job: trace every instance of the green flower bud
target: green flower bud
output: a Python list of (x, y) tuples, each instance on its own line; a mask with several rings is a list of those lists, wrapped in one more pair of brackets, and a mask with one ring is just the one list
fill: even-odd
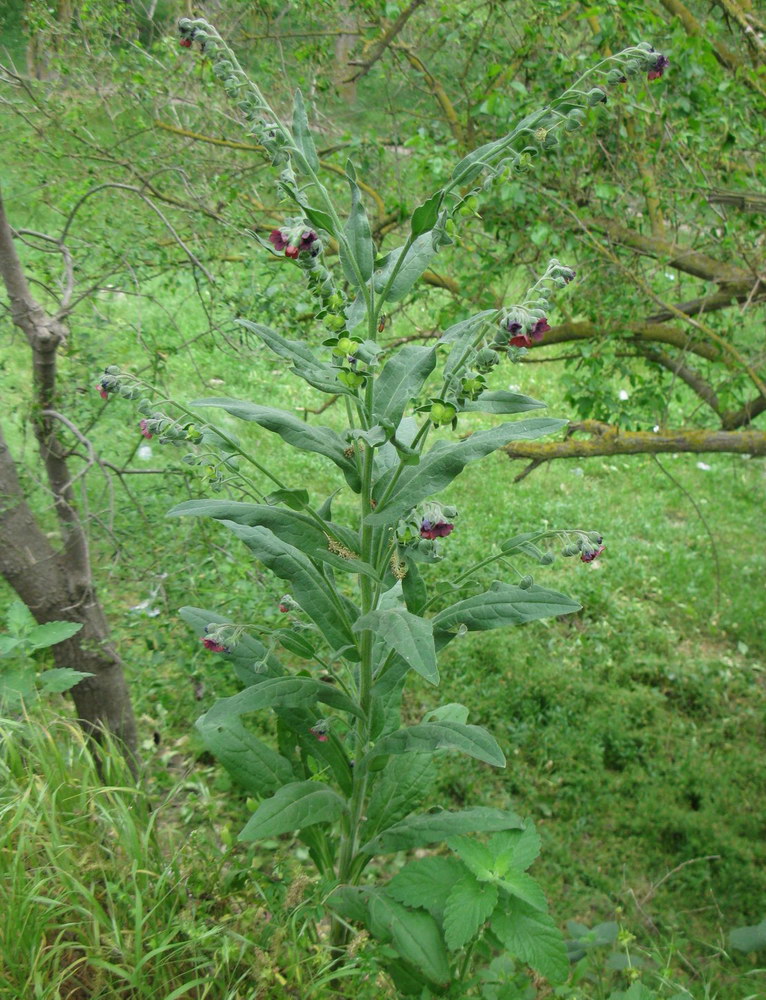
[(604, 104), (607, 100), (607, 96), (604, 90), (600, 88), (592, 88), (586, 96), (587, 100), (589, 106), (595, 106), (603, 102)]
[[(345, 318), (343, 316), (336, 314), (330, 314), (325, 319), (325, 325), (329, 329), (337, 332), (345, 328), (346, 324)], [(348, 353), (341, 350), (339, 353)]]
[(365, 376), (346, 370), (338, 372), (338, 379), (341, 383), (349, 388), (358, 388), (364, 384), (365, 380)]
[(343, 305), (343, 298), (340, 294), (336, 293), (330, 296), (327, 303), (329, 308), (335, 310), (339, 310)]
[(534, 582), (532, 575), (525, 575), (519, 582), (519, 587), (524, 590), (528, 590), (532, 586)]
[(450, 404), (444, 404), (440, 402), (436, 402), (432, 404), (430, 411), (430, 420), (437, 426), (450, 423), (454, 420), (457, 414), (456, 408)]
[(335, 346), (334, 353), (345, 355), (353, 355), (355, 351), (359, 346), (359, 342), (347, 337), (341, 337)]
[(550, 565), (555, 561), (555, 557), (554, 553), (550, 552), (546, 552), (540, 557), (539, 561), (540, 565)]
[(562, 551), (562, 556), (567, 557), (577, 555), (580, 553), (580, 545), (576, 543), (572, 543), (565, 546)]

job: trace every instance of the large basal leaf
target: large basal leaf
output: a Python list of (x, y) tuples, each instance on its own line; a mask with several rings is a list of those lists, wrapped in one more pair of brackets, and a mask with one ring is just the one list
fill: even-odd
[[(225, 657), (226, 661), (231, 662), (237, 676), (246, 685), (252, 684), (257, 679), (284, 674), (284, 670), (279, 661), (259, 640), (244, 633), (239, 639), (236, 646)], [(198, 637), (203, 638), (205, 634), (205, 627), (209, 625), (232, 624), (231, 619), (214, 611), (186, 605), (179, 610), (180, 618), (194, 630)]]
[(497, 887), (489, 883), (476, 881), (469, 873), (452, 886), (444, 910), (443, 925), (447, 947), (451, 950), (458, 950), (477, 934), (494, 909), (498, 899)]
[(414, 908), (420, 907), (428, 910), (433, 914), (437, 914), (444, 910), (453, 887), (466, 873), (465, 869), (457, 859), (449, 857), (427, 857), (410, 862), (395, 875), (385, 886), (387, 894), (401, 903)]
[(364, 853), (375, 854), (391, 853), (445, 841), (452, 836), (477, 832), (493, 832), (523, 826), (522, 821), (517, 815), (509, 811), (485, 807), (476, 807), (456, 812), (441, 810), (430, 813), (412, 816), (385, 829), (361, 848)]
[(347, 695), (330, 684), (303, 676), (284, 676), (265, 679), (228, 698), (219, 699), (203, 717), (211, 724), (223, 720), (266, 708), (307, 709), (315, 705), (317, 701), (361, 717), (361, 710)]
[(429, 753), (443, 749), (454, 749), (494, 766), (505, 767), (505, 758), (493, 736), (481, 727), (451, 722), (429, 722), (401, 729), (381, 739), (364, 759), (368, 761), (380, 755), (414, 753)]
[(248, 402), (224, 398), (209, 398), (195, 401), (191, 405), (199, 407), (213, 407), (220, 408), (232, 415), (241, 419), (254, 422), (266, 429), (277, 434), (290, 445), (301, 450), (320, 454), (330, 459), (342, 470), (350, 487), (358, 493), (360, 484), (355, 464), (345, 454), (346, 445), (342, 437), (329, 427), (312, 425), (285, 411)]
[(251, 841), (274, 837), (320, 823), (336, 821), (345, 810), (345, 802), (334, 790), (318, 781), (304, 781), (286, 784), (273, 796), (260, 804), (238, 837), (239, 841)]
[[(257, 504), (225, 500), (206, 499), (187, 501), (177, 505), (169, 511), (167, 516), (209, 516), (225, 523), (230, 522), (243, 526), (264, 526), (282, 540), (316, 561), (324, 562), (339, 570), (366, 575), (378, 582), (379, 577), (374, 568), (351, 554), (347, 557), (331, 550), (329, 537), (318, 523), (308, 516), (296, 511), (266, 504)], [(338, 525), (330, 525), (335, 534), (340, 536), (340, 545), (336, 545), (336, 550), (342, 546), (350, 554), (358, 544), (358, 538), (353, 531)], [(237, 530), (237, 536), (247, 543), (247, 535)]]
[(351, 208), (344, 232), (348, 251), (342, 242), (340, 246), (340, 258), (345, 277), (353, 287), (360, 288), (360, 283), (366, 283), (373, 273), (374, 261), (374, 248), (370, 225), (358, 185), (356, 184), (352, 166), (349, 161), (347, 168), (347, 176), (351, 193)]
[(384, 769), (371, 775), (373, 781), (372, 792), (367, 811), (367, 818), (362, 828), (360, 836), (362, 841), (367, 841), (384, 826), (390, 827), (403, 819), (421, 803), (433, 786), (435, 779), (435, 770), (432, 758), (427, 755), (393, 756), (386, 764)]
[(326, 393), (346, 395), (354, 395), (352, 391), (342, 385), (337, 379), (337, 371), (330, 365), (319, 360), (303, 341), (290, 340), (283, 337), (268, 327), (239, 318), (236, 322), (256, 334), (275, 354), (292, 362), (292, 371), (312, 386)]
[(377, 422), (387, 421), (396, 428), (400, 423), (405, 409), (419, 393), (436, 364), (436, 353), (435, 348), (409, 344), (403, 347), (386, 363), (375, 381), (374, 418)]
[(744, 926), (733, 929), (729, 935), (729, 942), (732, 947), (743, 952), (754, 952), (766, 948), (766, 919), (757, 925)]
[(497, 908), (491, 919), (492, 930), (512, 956), (521, 960), (554, 983), (563, 982), (567, 977), (569, 966), (564, 938), (549, 915), (533, 908), (519, 899), (512, 899), (501, 907)]
[(260, 526), (253, 527), (227, 522), (227, 527), (240, 537), (263, 564), (281, 579), (289, 581), (292, 589), (292, 595), (303, 610), (317, 625), (334, 650), (352, 646), (347, 655), (352, 655), (355, 644), (353, 635), (341, 617), (330, 586), (310, 561), (299, 549), (284, 542), (268, 529)]
[(487, 630), (580, 611), (581, 605), (562, 594), (534, 585), (527, 589), (497, 581), (487, 591), (456, 603), (440, 612), (432, 620), (435, 634), (462, 626), (470, 630)]
[(503, 390), (483, 392), (476, 400), (464, 402), (460, 410), (498, 414), (510, 414), (545, 408), (546, 404), (519, 393)]
[(448, 958), (439, 926), (431, 915), (421, 910), (411, 910), (389, 896), (384, 890), (373, 893), (369, 901), (370, 929), (374, 936), (384, 941), (388, 940), (401, 958), (411, 963), (432, 982), (440, 985), (447, 983), (450, 977)]
[[(424, 233), (415, 240), (409, 248), (403, 261), (385, 295), (384, 301), (394, 302), (403, 298), (430, 264), (436, 253), (430, 233)], [(376, 293), (382, 295), (406, 247), (400, 247), (390, 252), (381, 267), (374, 275), (374, 286)]]
[(513, 440), (537, 438), (551, 433), (561, 428), (567, 422), (548, 418), (535, 418), (503, 424), (497, 427), (477, 432), (459, 443), (439, 442), (424, 456), (419, 465), (405, 469), (391, 497), (380, 509), (366, 518), (369, 524), (388, 524), (399, 519), (422, 500), (441, 491), (460, 474), (467, 464), (484, 457)]
[(439, 678), (431, 621), (412, 614), (402, 607), (383, 610), (375, 610), (357, 620), (352, 627), (354, 632), (358, 633), (368, 629), (372, 630), (385, 647), (396, 651), (408, 665), (432, 684), (438, 684)]
[(195, 723), (205, 745), (239, 785), (252, 794), (262, 797), (273, 794), (278, 788), (294, 780), (295, 776), (289, 761), (250, 734), (236, 717), (220, 718), (211, 720), (208, 715), (204, 715)]
[(298, 148), (303, 155), (309, 168), (315, 173), (319, 171), (319, 161), (309, 127), (305, 105), (301, 91), (297, 88), (294, 98), (294, 106), (292, 126), (292, 132)]

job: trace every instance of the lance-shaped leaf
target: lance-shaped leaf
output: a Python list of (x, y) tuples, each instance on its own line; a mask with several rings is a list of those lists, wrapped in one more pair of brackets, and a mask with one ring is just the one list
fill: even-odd
[(312, 386), (326, 393), (346, 395), (354, 395), (353, 391), (343, 386), (337, 379), (337, 370), (327, 363), (320, 361), (303, 341), (290, 340), (283, 337), (268, 327), (239, 318), (236, 322), (256, 334), (275, 354), (288, 360), (292, 365), (292, 371)]
[(355, 179), (355, 172), (350, 160), (346, 168), (351, 194), (351, 208), (344, 232), (346, 243), (340, 242), (340, 257), (345, 277), (355, 288), (368, 281), (373, 272), (374, 262), (374, 250), (370, 225), (360, 191)]
[(368, 841), (384, 826), (388, 828), (401, 821), (421, 803), (433, 786), (435, 779), (435, 770), (432, 758), (426, 754), (413, 757), (393, 756), (382, 771), (373, 773), (371, 777), (374, 781), (366, 819), (360, 835), (362, 841)]
[(436, 365), (436, 352), (434, 348), (416, 345), (406, 345), (384, 365), (375, 382), (374, 419), (380, 422), (389, 421), (395, 428), (399, 425), (405, 409), (413, 398), (417, 396), (426, 380)]
[(370, 929), (374, 936), (384, 941), (389, 941), (401, 958), (411, 963), (433, 983), (444, 984), (451, 978), (446, 950), (439, 926), (431, 915), (421, 910), (411, 910), (396, 901), (384, 891), (379, 890), (372, 895), (369, 903)]
[(374, 854), (390, 853), (444, 841), (453, 836), (476, 832), (494, 832), (523, 826), (522, 820), (514, 812), (486, 807), (476, 807), (456, 812), (441, 810), (409, 817), (387, 828), (359, 849), (365, 853)]
[(499, 414), (510, 414), (545, 408), (546, 404), (519, 393), (503, 390), (485, 391), (476, 400), (464, 402), (461, 406), (461, 411), (481, 412)]
[(230, 697), (218, 700), (204, 716), (210, 724), (223, 720), (266, 708), (305, 709), (312, 707), (318, 701), (362, 718), (361, 709), (346, 695), (332, 685), (304, 676), (284, 676), (275, 678), (267, 678)]
[(469, 630), (487, 630), (575, 612), (582, 608), (579, 604), (563, 594), (534, 585), (527, 589), (497, 581), (491, 585), (489, 590), (459, 602), (438, 613), (432, 620), (435, 634), (464, 625)]
[(298, 148), (303, 155), (309, 168), (316, 173), (319, 169), (319, 161), (309, 127), (305, 104), (301, 91), (297, 88), (294, 98), (294, 106), (292, 126), (292, 132)]
[(365, 760), (369, 761), (380, 755), (412, 753), (432, 753), (437, 750), (446, 749), (455, 749), (494, 766), (505, 767), (505, 758), (493, 736), (481, 727), (453, 722), (429, 722), (401, 729), (381, 739), (366, 756)]
[(260, 804), (237, 838), (242, 842), (274, 837), (320, 823), (336, 821), (345, 811), (345, 801), (333, 790), (320, 782), (304, 781), (286, 784), (273, 796)]
[(444, 199), (444, 192), (439, 190), (413, 212), (411, 220), (411, 238), (415, 239), (424, 233), (429, 232), (436, 224), (443, 199)]
[(403, 608), (391, 608), (371, 612), (356, 621), (352, 627), (354, 632), (359, 633), (368, 629), (374, 631), (378, 639), (389, 649), (395, 650), (407, 663), (413, 669), (431, 683), (438, 684), (439, 678), (431, 621), (412, 614)]
[(439, 343), (448, 343), (453, 345), (445, 363), (443, 375), (445, 379), (449, 379), (451, 375), (467, 364), (475, 351), (473, 344), (478, 338), (479, 331), (490, 319), (494, 319), (497, 315), (497, 310), (485, 310), (455, 324), (447, 329), (440, 338)]
[(424, 457), (418, 466), (407, 468), (401, 476), (397, 486), (387, 503), (366, 519), (371, 524), (388, 524), (397, 520), (422, 500), (442, 490), (459, 475), (467, 464), (482, 458), (513, 440), (536, 438), (549, 434), (565, 425), (564, 421), (546, 418), (533, 419), (507, 423), (494, 428), (477, 432), (465, 440), (455, 444), (444, 441), (438, 442)]
[(312, 425), (285, 411), (248, 402), (224, 398), (211, 398), (196, 401), (191, 404), (200, 407), (217, 407), (241, 419), (257, 423), (264, 428), (277, 434), (290, 445), (301, 450), (318, 453), (330, 459), (342, 470), (350, 487), (357, 492), (360, 487), (358, 475), (355, 464), (344, 454), (346, 446), (342, 437), (329, 427)]
[(375, 272), (374, 279), (375, 291), (382, 296), (395, 270), (396, 275), (385, 293), (384, 301), (397, 301), (403, 298), (430, 264), (436, 253), (434, 249), (431, 234), (427, 232), (415, 239), (398, 268), (399, 262), (405, 247), (400, 247), (390, 252), (386, 257), (381, 267)]
[(567, 977), (569, 966), (566, 948), (563, 936), (549, 915), (532, 907), (519, 899), (511, 899), (501, 907), (497, 908), (491, 919), (492, 931), (512, 956), (523, 961), (554, 983), (561, 982)]
[[(379, 582), (379, 577), (375, 569), (363, 561), (353, 557), (353, 547), (358, 546), (358, 536), (351, 530), (339, 525), (330, 524), (330, 529), (341, 538), (340, 545), (332, 545), (329, 537), (318, 523), (311, 518), (299, 512), (275, 506), (224, 500), (205, 499), (186, 501), (171, 509), (166, 516), (208, 516), (221, 521), (248, 545), (248, 532), (234, 529), (234, 525), (254, 527), (263, 525), (283, 541), (296, 548), (314, 560), (327, 563), (344, 572), (361, 573)], [(349, 555), (339, 554), (344, 548)]]
[(310, 561), (299, 549), (283, 541), (267, 528), (259, 526), (251, 527), (228, 522), (227, 526), (244, 541), (262, 563), (280, 578), (289, 581), (292, 587), (292, 595), (307, 615), (314, 621), (334, 650), (348, 647), (351, 655), (356, 647), (353, 635), (343, 618), (336, 602), (336, 596), (329, 585)]
[(294, 780), (295, 776), (289, 761), (253, 736), (236, 717), (221, 718), (212, 721), (207, 714), (197, 720), (196, 726), (207, 748), (226, 769), (240, 786), (250, 793), (261, 797), (273, 794), (278, 788)]

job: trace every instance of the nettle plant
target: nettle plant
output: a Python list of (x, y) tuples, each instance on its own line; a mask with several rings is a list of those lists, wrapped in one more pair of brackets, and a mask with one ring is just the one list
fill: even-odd
[[(239, 837), (245, 842), (296, 833), (321, 874), (331, 918), (330, 942), (339, 965), (357, 923), (382, 944), (378, 954), (401, 993), (421, 996), (510, 995), (526, 964), (555, 982), (567, 977), (566, 947), (538, 884), (527, 872), (541, 846), (533, 825), (505, 808), (419, 809), (435, 783), (435, 758), (457, 750), (496, 768), (506, 765), (503, 752), (489, 732), (468, 722), (468, 709), (460, 704), (438, 705), (414, 725), (402, 725), (402, 693), (412, 673), (438, 685), (438, 653), (460, 635), (576, 612), (578, 603), (523, 576), (510, 560), (523, 556), (547, 565), (554, 560), (545, 540), (588, 563), (604, 549), (599, 533), (583, 529), (518, 534), (429, 594), (422, 568), (441, 559), (458, 512), (435, 498), (469, 465), (513, 440), (551, 434), (566, 422), (538, 417), (508, 421), (459, 437), (434, 431), (457, 428), (462, 414), (518, 415), (544, 405), (519, 393), (489, 388), (491, 373), (504, 357), (517, 362), (532, 340), (545, 336), (552, 296), (574, 278), (574, 270), (553, 259), (521, 302), (476, 314), (446, 330), (434, 346), (406, 344), (394, 353), (378, 343), (385, 309), (404, 298), (441, 248), (452, 244), (460, 211), (486, 185), (528, 168), (537, 156), (584, 123), (587, 109), (606, 100), (606, 89), (583, 83), (591, 76), (613, 84), (640, 73), (660, 75), (668, 60), (643, 44), (604, 60), (551, 104), (525, 117), (505, 136), (476, 149), (457, 164), (448, 183), (414, 211), (405, 244), (384, 254), (376, 248), (353, 164), (345, 168), (351, 198), (343, 209), (319, 178), (320, 168), (300, 91), (296, 94), (291, 128), (281, 121), (214, 28), (203, 20), (181, 20), (181, 45), (199, 47), (279, 173), (278, 192), (294, 206), (292, 218), (259, 242), (306, 281), (329, 337), (316, 349), (249, 320), (238, 320), (315, 390), (338, 397), (345, 406), (345, 430), (312, 424), (278, 408), (227, 398), (202, 399), (190, 406), (222, 409), (336, 465), (345, 484), (324, 500), (286, 483), (225, 428), (199, 420), (196, 409), (154, 397), (140, 380), (109, 367), (99, 380), (101, 394), (140, 399), (142, 433), (170, 443), (192, 442), (197, 450), (185, 460), (202, 467), (212, 488), (243, 499), (202, 499), (180, 503), (173, 516), (208, 516), (223, 522), (286, 587), (277, 626), (242, 625), (211, 610), (184, 607), (181, 613), (208, 649), (228, 659), (245, 690), (215, 703), (196, 723), (208, 748), (259, 803)], [(371, 876), (377, 857), (445, 843), (449, 849), (408, 863), (382, 885)], [(261, 709), (274, 712), (276, 748), (247, 729), (242, 718)], [(343, 488), (356, 498), (352, 524), (333, 518), (333, 500)], [(477, 583), (496, 562), (517, 573), (518, 582)], [(327, 250), (337, 250), (340, 267), (332, 267)]]

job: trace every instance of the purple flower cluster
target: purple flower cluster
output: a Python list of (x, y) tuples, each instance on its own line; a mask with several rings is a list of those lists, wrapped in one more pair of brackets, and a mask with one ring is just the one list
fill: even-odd
[(536, 321), (532, 327), (527, 329), (517, 320), (509, 320), (505, 327), (511, 335), (509, 342), (511, 346), (527, 348), (531, 346), (532, 341), (538, 342), (542, 340), (545, 333), (551, 330), (546, 317), (542, 317)]
[(295, 243), (295, 234), (278, 228), (273, 230), (269, 236), (269, 240), (277, 252), (282, 252), (291, 259), (297, 259), (300, 253), (308, 253), (312, 256), (319, 254), (318, 234), (311, 229), (303, 231)]
[(666, 68), (670, 65), (669, 60), (664, 54), (658, 54), (656, 60), (649, 69), (647, 75), (647, 80), (652, 81), (662, 77)]

